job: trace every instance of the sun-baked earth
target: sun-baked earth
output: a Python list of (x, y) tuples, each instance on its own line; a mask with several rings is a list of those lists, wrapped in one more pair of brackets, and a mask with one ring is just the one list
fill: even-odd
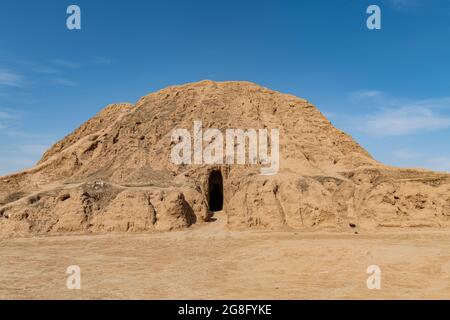
[[(180, 231), (142, 234), (117, 234), (21, 238), (0, 240), (0, 299), (450, 299), (450, 234), (444, 231), (382, 232), (360, 234), (286, 231), (282, 232), (257, 230), (231, 231), (225, 227), (226, 217), (220, 212), (217, 221)], [(66, 285), (68, 280), (67, 267), (77, 265), (81, 272), (81, 290), (69, 290)], [(369, 290), (367, 286), (367, 267), (376, 265), (381, 269), (380, 290)]]

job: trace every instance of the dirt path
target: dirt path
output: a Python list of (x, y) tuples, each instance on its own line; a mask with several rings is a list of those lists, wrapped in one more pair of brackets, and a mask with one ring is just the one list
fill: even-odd
[[(379, 299), (407, 298), (439, 298), (450, 299), (450, 232), (385, 233), (352, 235), (347, 234), (249, 231), (243, 232), (229, 231), (224, 228), (227, 219), (223, 213), (217, 213), (216, 221), (205, 226), (177, 232), (153, 234), (124, 234), (69, 236), (5, 240), (0, 242), (0, 299), (28, 298), (33, 299), (141, 299), (293, 299), (372, 298)], [(368, 290), (366, 284), (366, 268), (374, 263), (382, 269), (382, 290)], [(66, 268), (70, 265), (77, 265), (81, 267), (82, 290), (67, 290), (66, 285)]]

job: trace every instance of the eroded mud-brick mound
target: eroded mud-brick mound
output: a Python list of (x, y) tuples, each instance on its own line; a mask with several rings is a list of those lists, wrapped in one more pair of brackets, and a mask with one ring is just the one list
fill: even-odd
[[(203, 82), (170, 87), (144, 97), (134, 105), (126, 104), (110, 105), (47, 151), (35, 167), (18, 173), (0, 178), (0, 236), (12, 236), (72, 232), (145, 231), (166, 231), (203, 223), (210, 219), (211, 211), (222, 210), (227, 215), (229, 228), (291, 228), (307, 230), (326, 229), (348, 231), (381, 229), (385, 227), (424, 227), (445, 228), (450, 226), (450, 175), (422, 170), (407, 170), (386, 166), (376, 161), (348, 135), (337, 129), (309, 101), (270, 90), (248, 82)], [(171, 162), (172, 133), (175, 128), (192, 129), (194, 121), (202, 121), (204, 129), (213, 128), (224, 130), (231, 128), (279, 129), (280, 165), (278, 174), (270, 176), (260, 175), (260, 165), (176, 165)]]

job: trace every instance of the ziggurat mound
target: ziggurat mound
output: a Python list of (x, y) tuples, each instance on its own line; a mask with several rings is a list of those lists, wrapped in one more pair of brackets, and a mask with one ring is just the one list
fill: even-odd
[[(423, 170), (403, 169), (386, 166), (376, 161), (348, 135), (334, 127), (315, 106), (303, 99), (273, 91), (249, 82), (202, 82), (170, 87), (141, 98), (136, 104), (114, 104), (107, 107), (47, 151), (35, 167), (18, 173), (0, 178), (0, 237), (46, 234), (123, 231), (129, 232), (174, 230), (208, 222), (211, 216), (209, 208), (209, 179), (211, 172), (220, 172), (223, 178), (223, 209), (227, 217), (227, 227), (235, 229), (258, 228), (279, 229), (357, 231), (390, 228), (448, 228), (450, 224), (450, 175)], [(278, 174), (271, 176), (259, 175), (259, 165), (175, 165), (170, 161), (172, 131), (176, 128), (191, 129), (194, 121), (202, 121), (203, 127), (224, 130), (230, 128), (280, 129), (280, 166)]]

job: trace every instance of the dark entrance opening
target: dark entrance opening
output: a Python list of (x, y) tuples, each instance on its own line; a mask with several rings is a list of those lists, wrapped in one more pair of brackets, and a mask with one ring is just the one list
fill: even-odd
[(209, 208), (211, 212), (215, 212), (223, 210), (223, 181), (221, 172), (219, 170), (215, 170), (210, 173), (208, 182)]

